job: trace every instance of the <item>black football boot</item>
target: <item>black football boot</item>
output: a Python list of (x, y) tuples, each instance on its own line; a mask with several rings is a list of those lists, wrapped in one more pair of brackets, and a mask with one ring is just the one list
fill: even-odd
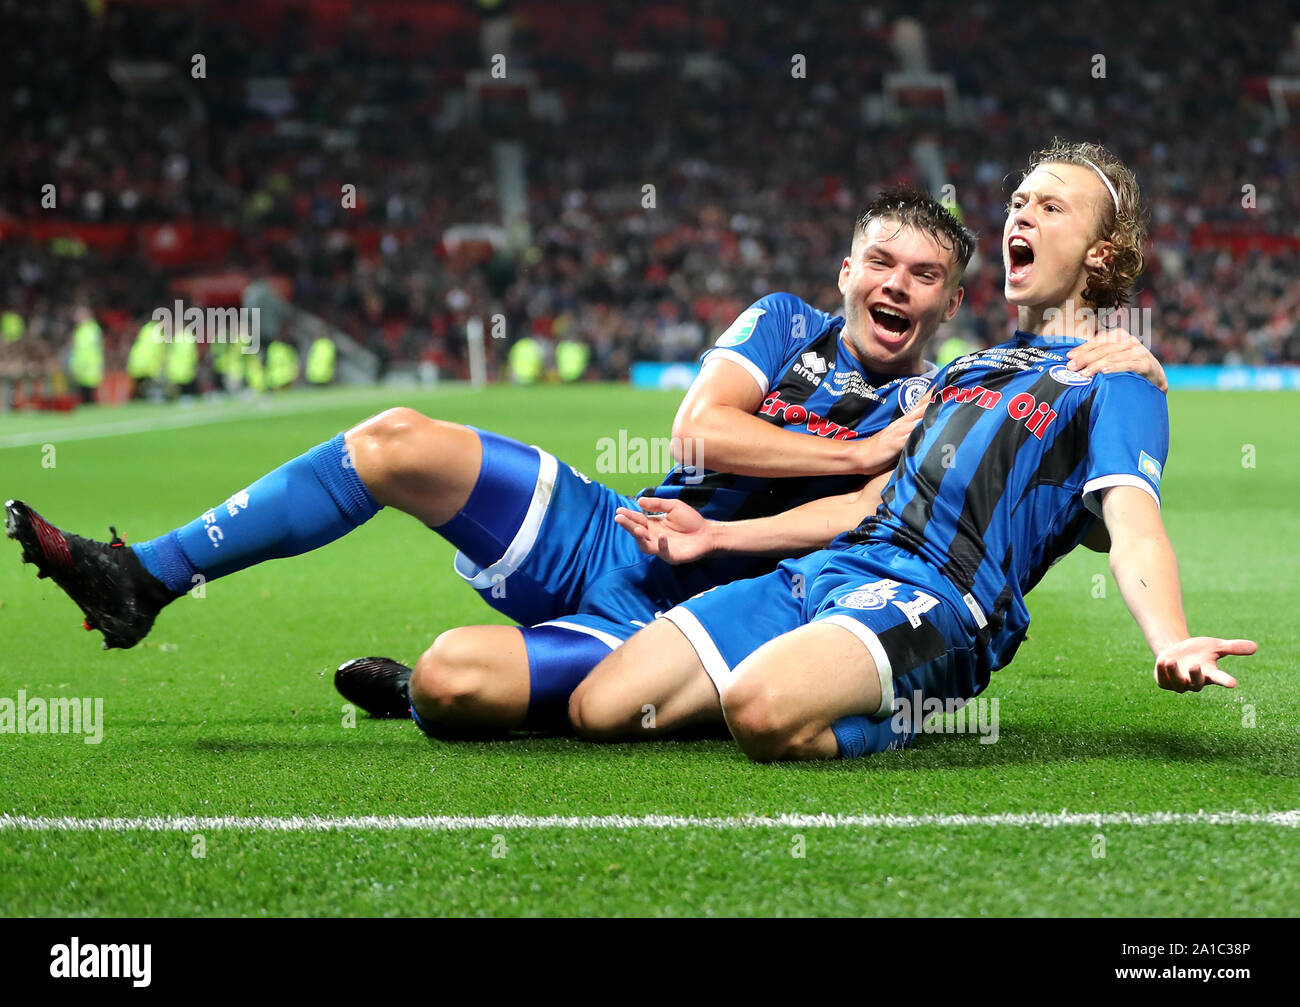
[(80, 607), (84, 615), (83, 628), (102, 632), (104, 649), (132, 647), (148, 634), (160, 610), (181, 595), (171, 591), (148, 571), (111, 525), (112, 541), (104, 543), (61, 531), (21, 501), (11, 500), (5, 504), (7, 536), (21, 543), (24, 563), (36, 564), (39, 578), (50, 578)]
[(341, 665), (335, 673), (334, 683), (337, 690), (343, 697), (376, 718), (406, 718), (410, 716), (408, 687), (412, 672), (410, 667), (385, 657), (364, 657), (350, 660)]

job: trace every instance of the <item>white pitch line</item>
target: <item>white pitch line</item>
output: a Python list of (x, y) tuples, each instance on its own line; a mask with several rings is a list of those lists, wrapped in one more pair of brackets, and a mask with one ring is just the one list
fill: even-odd
[(122, 818), (91, 818), (0, 815), (0, 831), (113, 832), (198, 832), (219, 830), (285, 832), (372, 831), (414, 831), (453, 832), (479, 830), (669, 830), (682, 829), (737, 830), (771, 828), (812, 828), (879, 829), (1012, 827), (1027, 828), (1200, 825), (1229, 826), (1258, 825), (1300, 828), (1300, 809), (1262, 813), (1212, 812), (1009, 813), (982, 815), (830, 815), (786, 814), (771, 816), (702, 817), (663, 815), (631, 816), (527, 816), (523, 815), (302, 817), (174, 816)]
[[(235, 402), (205, 403), (189, 407), (174, 405), (168, 411), (135, 418), (61, 429), (57, 427), (0, 436), (0, 449), (154, 432), (245, 420), (257, 420), (280, 416), (315, 412), (385, 398), (384, 389), (368, 387), (363, 389), (308, 393), (287, 401), (269, 402), (262, 400), (246, 403)], [(395, 401), (402, 399), (406, 388), (393, 388), (391, 398)], [(439, 390), (446, 391), (457, 385), (443, 385)]]

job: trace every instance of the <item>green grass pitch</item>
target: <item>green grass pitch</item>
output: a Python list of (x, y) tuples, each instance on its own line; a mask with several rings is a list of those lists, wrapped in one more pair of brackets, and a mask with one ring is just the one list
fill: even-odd
[[(1150, 657), (1100, 556), (1082, 551), (1062, 561), (1029, 598), (1035, 621), (1014, 665), (996, 674), (987, 695), (1000, 699), (999, 741), (986, 746), (974, 735), (924, 736), (915, 749), (848, 763), (756, 767), (720, 740), (596, 746), (566, 738), (454, 744), (428, 741), (409, 723), (347, 719), (330, 677), (342, 659), (376, 652), (412, 661), (443, 628), (500, 620), (451, 574), (452, 548), (404, 514), (386, 512), (325, 550), (241, 572), (166, 610), (148, 641), (130, 652), (102, 652), (67, 598), (20, 563), (17, 544), (0, 539), (0, 697), (102, 697), (103, 743), (74, 734), (0, 734), (4, 784), (0, 814), (36, 818), (448, 816), (694, 816), (715, 822), (624, 828), (471, 823), (471, 827), (286, 831), (246, 826), (107, 831), (0, 827), (0, 914), (27, 915), (783, 914), (958, 915), (1287, 915), (1300, 903), (1300, 828), (1260, 816), (1300, 808), (1300, 696), (1297, 692), (1296, 544), (1300, 537), (1300, 462), (1294, 444), (1300, 398), (1289, 393), (1173, 393), (1173, 442), (1164, 485), (1166, 522), (1179, 553), (1192, 631), (1258, 639), (1259, 655), (1227, 662), (1241, 687), (1176, 697), (1153, 685)], [(296, 393), (265, 408), (199, 405), (0, 418), (0, 494), (25, 499), (63, 528), (105, 538), (110, 521), (134, 543), (192, 518), (283, 461), (387, 405), (407, 403), (432, 415), (482, 425), (538, 444), (625, 492), (654, 481), (654, 476), (596, 472), (600, 436), (666, 436), (678, 396), (611, 386)], [(871, 822), (756, 826), (741, 817), (785, 815), (899, 816), (894, 828)], [(1133, 813), (1132, 823), (1018, 824), (1010, 815)], [(1152, 817), (1201, 811), (1255, 815), (1234, 825)]]

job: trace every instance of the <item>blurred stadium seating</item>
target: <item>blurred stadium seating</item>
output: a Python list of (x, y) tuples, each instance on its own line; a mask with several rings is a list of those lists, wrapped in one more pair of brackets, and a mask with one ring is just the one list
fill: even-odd
[(470, 317), (505, 318), (489, 355), (495, 370), (521, 335), (580, 340), (591, 347), (590, 376), (623, 379), (633, 361), (688, 361), (759, 293), (785, 288), (833, 310), (836, 274), (856, 210), (879, 187), (902, 180), (938, 191), (944, 184), (981, 241), (957, 328), (974, 344), (999, 342), (1009, 325), (997, 248), (1009, 180), (1053, 135), (1105, 141), (1136, 168), (1150, 208), (1152, 242), (1137, 305), (1150, 310), (1156, 351), (1167, 362), (1273, 365), (1300, 362), (1300, 17), (1284, 3), (1243, 8), (1214, 0), (1124, 5), (1078, 2), (1068, 24), (1054, 7), (993, 0), (857, 4), (812, 0), (797, 4), (272, 0), (175, 3), (158, 0), (3, 0), (4, 145), (0, 160), (0, 308), (24, 319), (23, 338), (0, 340), (0, 373), (37, 373), (61, 367), (78, 303), (89, 306), (104, 329), (109, 371), (121, 370), (134, 335), (153, 310), (181, 295), (200, 305), (236, 304), (250, 279), (277, 276), (296, 306), (370, 349), (386, 372), (434, 366), (446, 377), (466, 377), (465, 324)]

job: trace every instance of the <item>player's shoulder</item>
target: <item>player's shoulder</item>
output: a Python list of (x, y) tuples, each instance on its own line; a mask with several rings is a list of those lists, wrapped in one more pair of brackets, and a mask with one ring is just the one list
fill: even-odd
[(830, 313), (817, 308), (796, 295), (788, 292), (772, 292), (761, 297), (752, 305), (750, 309), (761, 309), (773, 316), (773, 321), (779, 320), (799, 329), (796, 335), (804, 333), (813, 334), (824, 330), (836, 317)]
[(784, 312), (811, 311), (816, 310), (803, 299), (792, 293), (784, 291), (774, 291), (763, 295), (755, 301), (751, 307)]
[(1166, 395), (1144, 376), (1131, 372), (1106, 373), (1094, 375), (1088, 386), (1077, 389), (1088, 399), (1095, 418), (1104, 413), (1113, 421), (1143, 417), (1152, 422), (1168, 423), (1168, 407)]
[(737, 346), (755, 337), (766, 342), (776, 340), (779, 348), (784, 349), (787, 344), (794, 345), (823, 334), (837, 318), (816, 308), (797, 296), (786, 292), (773, 292), (762, 296), (741, 313), (717, 341), (715, 345), (724, 348)]
[(1101, 372), (1095, 376), (1105, 383), (1118, 383), (1137, 382), (1155, 388), (1157, 387), (1144, 375), (1133, 371), (1117, 371), (1113, 372)]
[(1129, 397), (1159, 398), (1163, 402), (1166, 395), (1144, 375), (1129, 371), (1105, 372), (1097, 374), (1093, 378), (1097, 391)]

